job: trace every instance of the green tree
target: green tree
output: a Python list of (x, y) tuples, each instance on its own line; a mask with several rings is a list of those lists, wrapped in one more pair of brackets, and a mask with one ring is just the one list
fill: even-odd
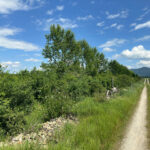
[(115, 60), (114, 60), (110, 62), (109, 65), (110, 70), (114, 75), (125, 74), (129, 76), (133, 77), (136, 75), (126, 67), (120, 64)]
[(79, 68), (80, 64), (81, 50), (80, 46), (76, 41), (73, 32), (69, 30), (66, 30), (66, 31), (58, 25), (57, 26), (53, 25), (50, 28), (50, 34), (47, 34), (46, 36), (46, 40), (47, 40), (45, 48), (43, 50), (43, 54), (46, 59), (47, 57), (51, 66), (52, 68), (52, 66), (57, 68), (59, 73), (61, 72), (65, 72), (66, 68), (67, 68), (74, 66), (78, 66)]

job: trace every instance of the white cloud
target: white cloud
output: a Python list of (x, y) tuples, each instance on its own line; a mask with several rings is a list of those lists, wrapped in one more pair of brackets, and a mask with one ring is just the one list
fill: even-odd
[(119, 39), (115, 38), (115, 39), (108, 41), (105, 43), (99, 46), (101, 48), (111, 47), (118, 46), (125, 43), (127, 41), (124, 39)]
[[(63, 18), (61, 17), (57, 19), (53, 18), (50, 18), (46, 20), (40, 21), (40, 24), (38, 25), (43, 26), (43, 30), (46, 31), (48, 31), (50, 27), (50, 25), (55, 24), (55, 25), (59, 24), (61, 26), (66, 29), (67, 28), (74, 29), (72, 28), (77, 28), (78, 26), (75, 22), (67, 18)], [(39, 23), (39, 20), (38, 21)]]
[(46, 14), (48, 15), (52, 15), (54, 12), (59, 11), (63, 11), (64, 10), (64, 6), (62, 5), (58, 5), (60, 6), (56, 6), (56, 9), (52, 9), (47, 11)]
[(115, 38), (115, 39), (108, 41), (103, 44), (100, 45), (99, 48), (103, 48), (103, 51), (107, 52), (111, 52), (116, 50), (115, 49), (111, 47), (116, 47), (121, 45), (125, 43), (127, 41), (124, 39), (119, 39)]
[(128, 69), (132, 69), (134, 67), (129, 65), (128, 65), (126, 66)]
[(35, 53), (34, 56), (41, 57), (42, 56), (41, 53)]
[(136, 23), (133, 23), (129, 26), (133, 27), (136, 26)]
[(59, 11), (63, 11), (64, 10), (64, 6), (62, 5), (58, 6), (55, 8)]
[(41, 26), (43, 23), (43, 21), (39, 19), (38, 19), (34, 22), (38, 25)]
[(116, 50), (108, 47), (104, 47), (103, 50), (105, 52), (112, 52)]
[(120, 57), (120, 55), (118, 54), (116, 54), (112, 56), (112, 59), (116, 59)]
[(21, 29), (13, 28), (4, 28), (0, 27), (0, 36), (12, 36), (21, 31)]
[(147, 8), (142, 10), (145, 12), (143, 14), (139, 16), (140, 17), (136, 19), (139, 21), (143, 20), (146, 15), (149, 14), (150, 10), (150, 9)]
[(9, 67), (16, 68), (20, 66), (20, 62), (16, 61), (17, 62), (8, 61), (6, 62), (1, 62), (2, 66), (5, 67)]
[(136, 39), (137, 42), (142, 41), (150, 40), (150, 35), (146, 35), (146, 36)]
[(150, 59), (150, 50), (146, 50), (143, 45), (139, 45), (134, 47), (130, 50), (129, 49), (122, 51), (121, 56), (131, 59)]
[(110, 26), (111, 27), (116, 27), (117, 25), (117, 23), (115, 23)]
[(77, 20), (81, 20), (84, 21), (95, 18), (91, 15), (87, 15), (89, 16), (79, 17), (77, 17)]
[(135, 20), (139, 21), (144, 20), (142, 19), (144, 18), (140, 16), (140, 17)]
[(100, 27), (104, 26), (104, 21), (100, 22), (99, 23), (98, 21), (97, 26)]
[(115, 23), (111, 25), (110, 28), (117, 28), (115, 29), (119, 30), (125, 26), (120, 24), (119, 26), (117, 23)]
[(150, 28), (150, 21), (148, 21), (146, 22), (141, 24), (137, 24), (134, 28), (134, 30), (138, 30), (144, 28)]
[(25, 59), (25, 61), (30, 62), (40, 62), (41, 60), (33, 58), (28, 58), (30, 59)]
[(119, 25), (115, 28), (117, 28), (117, 30), (119, 30), (125, 26), (123, 25)]
[(127, 18), (128, 14), (128, 11), (122, 11), (119, 13), (115, 14), (111, 14), (107, 11), (106, 13), (107, 17), (107, 19), (111, 19), (122, 18)]
[(27, 1), (19, 0), (0, 0), (0, 14), (9, 14), (14, 11), (24, 10), (28, 10), (33, 8), (34, 7), (38, 5), (40, 5), (44, 2), (40, 0), (25, 0)]
[(114, 19), (119, 17), (120, 16), (119, 12), (118, 14), (109, 14), (107, 11), (106, 15), (107, 13), (107, 18), (110, 19)]
[(150, 67), (150, 61), (148, 60), (140, 60), (137, 64), (138, 67)]
[(52, 10), (48, 10), (47, 13), (47, 15), (52, 15), (54, 11)]
[(21, 29), (13, 28), (15, 29), (11, 28), (2, 28), (1, 26), (0, 31), (0, 47), (11, 49), (17, 49), (27, 51), (33, 51), (41, 49), (37, 46), (31, 43), (30, 43), (23, 41), (12, 39), (8, 38), (8, 36), (12, 36), (21, 31)]
[(6, 37), (0, 37), (0, 47), (6, 48), (9, 49), (15, 49), (27, 51), (34, 51), (39, 50), (39, 47), (31, 43), (26, 42), (12, 39), (10, 39)]

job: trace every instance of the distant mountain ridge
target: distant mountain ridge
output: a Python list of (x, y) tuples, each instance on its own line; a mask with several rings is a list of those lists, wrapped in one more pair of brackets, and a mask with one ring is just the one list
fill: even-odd
[(150, 68), (146, 67), (142, 67), (142, 68), (135, 69), (131, 69), (133, 72), (141, 77), (150, 77)]

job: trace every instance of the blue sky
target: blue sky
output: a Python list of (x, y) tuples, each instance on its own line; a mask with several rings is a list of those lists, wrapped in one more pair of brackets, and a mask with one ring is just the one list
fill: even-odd
[(31, 69), (35, 66), (39, 69), (41, 62), (46, 62), (41, 53), (46, 41), (45, 38), (45, 34), (49, 33), (49, 28), (51, 24), (59, 24), (66, 29), (71, 29), (75, 34), (77, 40), (85, 39), (92, 47), (97, 47), (99, 51), (104, 53), (109, 60), (114, 59), (130, 68), (136, 68), (145, 66), (150, 67), (150, 0), (78, 0), (0, 0), (0, 62), (3, 66), (7, 66), (7, 68), (13, 72), (23, 69)]

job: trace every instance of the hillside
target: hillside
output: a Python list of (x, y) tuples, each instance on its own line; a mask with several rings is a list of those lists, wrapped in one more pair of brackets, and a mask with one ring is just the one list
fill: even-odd
[(135, 69), (131, 69), (133, 72), (141, 77), (150, 77), (150, 68), (146, 67), (142, 67), (142, 68)]

